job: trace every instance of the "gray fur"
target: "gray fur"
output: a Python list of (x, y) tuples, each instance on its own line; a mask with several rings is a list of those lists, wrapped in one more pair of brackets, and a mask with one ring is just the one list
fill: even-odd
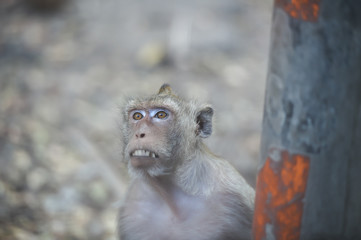
[[(124, 108), (123, 115), (123, 126), (122, 130), (124, 143), (123, 154), (133, 180), (119, 214), (119, 234), (121, 240), (146, 240), (150, 239), (195, 240), (219, 240), (223, 239), (240, 240), (251, 239), (251, 229), (254, 205), (254, 191), (228, 162), (212, 154), (202, 141), (202, 138), (210, 136), (212, 132), (212, 123), (213, 109), (208, 105), (203, 105), (193, 101), (185, 101), (174, 94), (169, 85), (163, 85), (158, 94), (142, 99), (131, 99)], [(147, 143), (147, 148), (160, 154), (161, 158), (148, 169), (135, 169), (130, 162), (129, 151), (137, 141), (133, 141), (134, 137), (134, 126), (129, 123), (129, 112), (135, 109), (147, 109), (156, 107), (166, 108), (173, 112), (166, 129), (159, 128), (167, 134), (160, 133), (157, 138)], [(149, 126), (149, 128), (157, 128), (157, 126)], [(138, 144), (144, 148), (144, 144)]]

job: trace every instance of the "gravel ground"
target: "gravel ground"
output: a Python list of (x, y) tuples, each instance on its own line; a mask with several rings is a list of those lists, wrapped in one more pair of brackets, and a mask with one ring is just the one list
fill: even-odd
[(215, 134), (206, 142), (215, 153), (228, 159), (245, 177), (251, 185), (255, 185), (266, 73), (272, 1), (247, 0), (178, 0), (174, 1), (146, 0), (139, 1), (125, 0), (70, 0), (58, 5), (63, 0), (1, 0), (0, 5), (0, 240), (80, 239), (115, 240), (116, 212), (127, 185), (128, 177), (125, 167), (120, 163), (118, 132), (119, 116), (118, 106), (126, 96), (155, 93), (163, 82), (170, 83), (175, 91), (186, 98), (196, 98), (211, 103), (215, 110)]

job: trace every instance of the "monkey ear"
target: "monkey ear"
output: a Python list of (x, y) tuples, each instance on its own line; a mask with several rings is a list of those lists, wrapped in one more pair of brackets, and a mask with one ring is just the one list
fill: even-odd
[(204, 138), (205, 138), (209, 137), (212, 133), (212, 125), (213, 109), (210, 107), (206, 107), (204, 108), (198, 112), (197, 119), (197, 129), (196, 134), (201, 137)]
[(159, 90), (158, 94), (166, 94), (171, 95), (172, 93), (173, 95), (172, 90), (169, 84), (163, 84)]

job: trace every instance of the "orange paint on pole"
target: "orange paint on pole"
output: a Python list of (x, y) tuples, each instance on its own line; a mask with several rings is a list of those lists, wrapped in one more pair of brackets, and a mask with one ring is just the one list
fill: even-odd
[(267, 235), (271, 234), (275, 238), (269, 237), (269, 239), (286, 240), (298, 240), (300, 236), (300, 231), (303, 209), (303, 200), (306, 188), (309, 169), (309, 158), (299, 155), (291, 155), (286, 151), (281, 151), (278, 159), (274, 160), (270, 157), (268, 157), (263, 167), (259, 172), (257, 181), (255, 211), (253, 225), (253, 235), (255, 240), (267, 239)]
[(292, 17), (297, 19), (301, 19), (305, 21), (309, 21), (313, 22), (317, 21), (319, 13), (320, 5), (321, 0), (276, 0), (275, 3), (278, 6), (282, 8)]

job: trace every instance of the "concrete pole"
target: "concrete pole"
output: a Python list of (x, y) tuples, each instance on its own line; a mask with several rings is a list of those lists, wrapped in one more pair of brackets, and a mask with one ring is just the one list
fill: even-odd
[(361, 239), (361, 0), (275, 0), (274, 7), (270, 55), (266, 91), (261, 150), (261, 164), (258, 175), (256, 191), (256, 202), (253, 229), (254, 240), (268, 239), (297, 240), (328, 239)]

